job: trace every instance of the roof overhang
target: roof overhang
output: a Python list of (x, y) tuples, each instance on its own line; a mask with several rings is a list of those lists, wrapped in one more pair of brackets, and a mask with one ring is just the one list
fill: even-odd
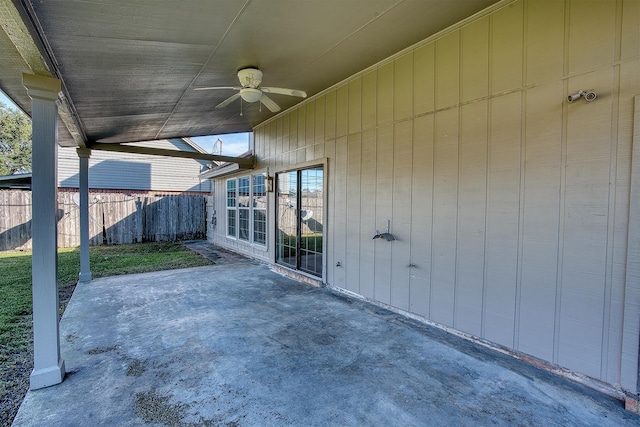
[[(29, 115), (32, 106), (21, 81), (22, 72), (61, 79), (59, 144), (96, 149), (100, 143), (114, 144), (191, 136), (246, 132), (274, 115), (257, 103), (241, 105), (239, 99), (222, 110), (214, 107), (232, 94), (226, 90), (194, 91), (196, 87), (238, 85), (236, 70), (252, 65), (264, 72), (263, 85), (304, 90), (312, 96), (364, 69), (494, 4), (497, 0), (361, 0), (339, 1), (316, 0), (302, 1), (280, 0), (192, 0), (178, 4), (173, 0), (156, 0), (152, 2), (134, 2), (121, 0), (85, 2), (69, 0), (54, 1), (0, 0), (0, 53), (3, 59), (0, 71), (0, 88)], [(285, 110), (301, 102), (299, 98), (275, 94), (271, 96)]]
[(14, 188), (27, 189), (31, 188), (32, 173), (26, 173), (24, 174), (16, 174), (12, 175), (0, 176), (0, 188)]

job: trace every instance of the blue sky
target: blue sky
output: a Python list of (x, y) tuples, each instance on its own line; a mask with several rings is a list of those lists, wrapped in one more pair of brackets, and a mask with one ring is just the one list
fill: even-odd
[[(249, 144), (249, 137), (250, 133), (237, 133), (235, 134), (215, 135), (199, 137), (193, 137), (192, 140), (208, 152), (211, 152), (214, 144), (219, 137), (223, 141), (222, 148), (222, 155), (236, 156), (241, 154), (248, 150)], [(10, 107), (15, 108), (15, 104), (0, 90), (0, 103)]]
[(199, 137), (192, 137), (191, 139), (197, 144), (208, 152), (212, 152), (211, 151), (215, 142), (218, 138), (222, 140), (222, 155), (236, 156), (248, 150), (250, 133), (237, 133), (235, 134), (216, 135)]
[(11, 108), (16, 108), (15, 104), (1, 91), (0, 92), (0, 103), (1, 103)]

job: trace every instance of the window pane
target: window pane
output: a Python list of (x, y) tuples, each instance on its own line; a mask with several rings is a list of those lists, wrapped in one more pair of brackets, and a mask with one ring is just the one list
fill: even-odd
[(235, 179), (231, 179), (227, 181), (227, 207), (235, 207), (236, 205), (236, 181)]
[(235, 209), (228, 209), (227, 212), (227, 235), (231, 237), (236, 237), (236, 213)]
[(238, 229), (238, 238), (242, 240), (249, 241), (249, 209), (239, 208), (238, 213), (239, 222)]
[(250, 180), (248, 176), (246, 177), (242, 177), (238, 178), (238, 206), (242, 208), (243, 207), (249, 207), (250, 195)]
[(255, 174), (257, 175), (253, 175), (253, 190), (254, 196), (258, 197), (261, 196), (266, 196), (266, 175), (264, 174)]
[(266, 210), (258, 209), (254, 209), (254, 243), (264, 245), (266, 244)]
[(266, 245), (266, 213), (267, 203), (266, 180), (266, 174), (257, 174), (252, 176), (252, 196), (253, 218), (253, 241), (255, 244)]
[(297, 250), (297, 211), (296, 207), (297, 201), (297, 171), (277, 174), (277, 217), (276, 252), (277, 262), (296, 268)]

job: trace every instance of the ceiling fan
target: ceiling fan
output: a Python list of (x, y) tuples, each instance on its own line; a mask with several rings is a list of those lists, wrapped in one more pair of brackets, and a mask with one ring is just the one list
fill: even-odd
[(240, 69), (237, 73), (241, 86), (222, 86), (194, 88), (194, 90), (235, 90), (239, 92), (231, 96), (220, 103), (214, 108), (223, 108), (239, 98), (247, 102), (251, 103), (259, 101), (264, 105), (272, 112), (277, 112), (281, 110), (278, 104), (265, 94), (277, 94), (307, 98), (306, 92), (299, 90), (274, 87), (264, 87), (260, 86), (263, 74), (260, 70), (251, 67)]

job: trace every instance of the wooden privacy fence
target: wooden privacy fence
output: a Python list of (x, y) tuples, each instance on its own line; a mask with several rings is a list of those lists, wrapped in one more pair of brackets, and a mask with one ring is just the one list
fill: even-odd
[[(132, 243), (150, 241), (170, 241), (206, 238), (206, 195), (196, 194), (176, 194), (146, 193), (96, 192), (89, 193), (89, 232), (91, 245)], [(31, 192), (18, 190), (0, 190), (0, 250), (31, 249)], [(80, 217), (78, 203), (78, 192), (65, 190), (58, 193), (58, 247), (75, 247), (80, 245), (79, 228)]]

